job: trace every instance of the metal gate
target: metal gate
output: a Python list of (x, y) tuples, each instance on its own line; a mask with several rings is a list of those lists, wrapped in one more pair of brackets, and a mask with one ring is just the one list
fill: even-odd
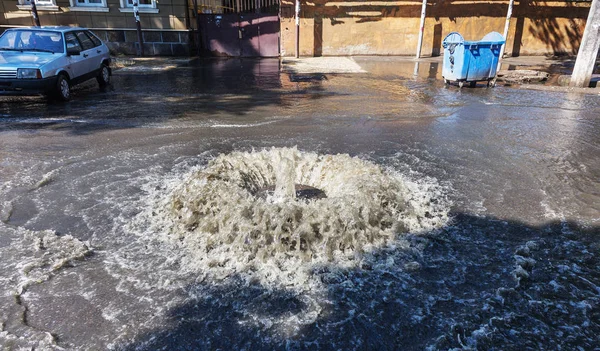
[(280, 24), (278, 12), (279, 8), (279, 0), (225, 0), (221, 2), (223, 6), (208, 8), (208, 5), (201, 4), (202, 8), (199, 12), (198, 24), (201, 36), (201, 44), (204, 54), (215, 56), (250, 57), (279, 57), (279, 40)]

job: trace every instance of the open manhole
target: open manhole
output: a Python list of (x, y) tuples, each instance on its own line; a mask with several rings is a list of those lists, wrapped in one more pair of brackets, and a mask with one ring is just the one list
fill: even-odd
[[(317, 199), (323, 199), (327, 197), (324, 191), (320, 189), (311, 186), (299, 184), (294, 185), (295, 198), (298, 199), (308, 200)], [(256, 196), (264, 199), (275, 196), (276, 187), (275, 185), (271, 185), (258, 190)]]

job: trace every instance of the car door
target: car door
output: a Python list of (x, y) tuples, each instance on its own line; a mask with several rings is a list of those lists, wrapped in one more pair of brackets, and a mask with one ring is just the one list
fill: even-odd
[(94, 60), (95, 68), (99, 68), (105, 58), (108, 58), (110, 54), (108, 49), (96, 35), (89, 30), (84, 31), (90, 38), (94, 44), (94, 54), (96, 55)]
[[(71, 79), (74, 79), (83, 75), (86, 71), (84, 56), (82, 54), (82, 47), (74, 31), (64, 33), (67, 52), (67, 59), (68, 63), (66, 69)], [(77, 55), (74, 54), (70, 55), (68, 54), (73, 51), (80, 53)]]
[(86, 73), (92, 72), (100, 67), (100, 63), (98, 57), (96, 46), (90, 37), (83, 31), (77, 31), (76, 35), (78, 39), (81, 44), (82, 48), (81, 56), (83, 57), (83, 66)]

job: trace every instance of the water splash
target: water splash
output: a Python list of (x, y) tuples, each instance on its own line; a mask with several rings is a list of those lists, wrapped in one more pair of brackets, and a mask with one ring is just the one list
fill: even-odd
[(286, 201), (286, 199), (295, 199), (296, 197), (295, 181), (296, 177), (295, 160), (291, 154), (292, 158), (289, 158), (284, 155), (280, 155), (281, 157), (277, 163), (276, 167), (277, 171), (275, 175), (275, 190), (273, 196), (273, 201), (277, 203), (282, 203)]
[[(168, 189), (163, 199), (152, 210), (153, 231), (161, 233), (166, 240), (182, 249), (182, 269), (203, 272), (207, 277), (223, 279), (232, 274), (249, 273), (249, 277), (258, 278), (265, 285), (283, 280), (292, 285), (306, 284), (311, 267), (323, 264), (350, 267), (357, 266), (366, 252), (396, 245), (402, 234), (426, 232), (439, 228), (448, 221), (448, 206), (441, 201), (437, 202), (422, 193), (418, 184), (391, 170), (386, 170), (371, 162), (347, 155), (322, 155), (300, 151), (295, 148), (273, 148), (267, 150), (252, 152), (236, 152), (220, 155), (209, 162), (207, 166), (188, 174), (177, 184)], [(328, 196), (309, 199), (297, 198), (295, 194), (298, 183), (321, 190)], [(266, 187), (274, 187), (275, 191), (271, 198), (258, 195)]]

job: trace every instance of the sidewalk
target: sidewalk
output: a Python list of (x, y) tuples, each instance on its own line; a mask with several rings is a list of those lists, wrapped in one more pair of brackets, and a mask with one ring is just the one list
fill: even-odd
[[(418, 60), (411, 56), (326, 56), (322, 57), (303, 57), (299, 58), (287, 57), (281, 57), (281, 72), (291, 74), (363, 74), (370, 72), (362, 66), (369, 63), (380, 62), (405, 64), (437, 64), (441, 72), (442, 56), (434, 57), (425, 57)], [(596, 88), (575, 88), (564, 86), (565, 79), (558, 79), (562, 76), (571, 74), (575, 61), (575, 57), (563, 56), (558, 57), (536, 56), (504, 57), (501, 70), (531, 70), (549, 73), (549, 79), (543, 83), (529, 84), (525, 83), (519, 84), (512, 82), (511, 86), (521, 89), (529, 89), (574, 92), (600, 95), (600, 74), (593, 75), (592, 81), (597, 83)], [(169, 57), (142, 57), (120, 56), (113, 57), (115, 69), (142, 71), (151, 71), (164, 70), (197, 62), (213, 60), (225, 60), (229, 58)], [(240, 58), (244, 60), (251, 60), (260, 58)]]

